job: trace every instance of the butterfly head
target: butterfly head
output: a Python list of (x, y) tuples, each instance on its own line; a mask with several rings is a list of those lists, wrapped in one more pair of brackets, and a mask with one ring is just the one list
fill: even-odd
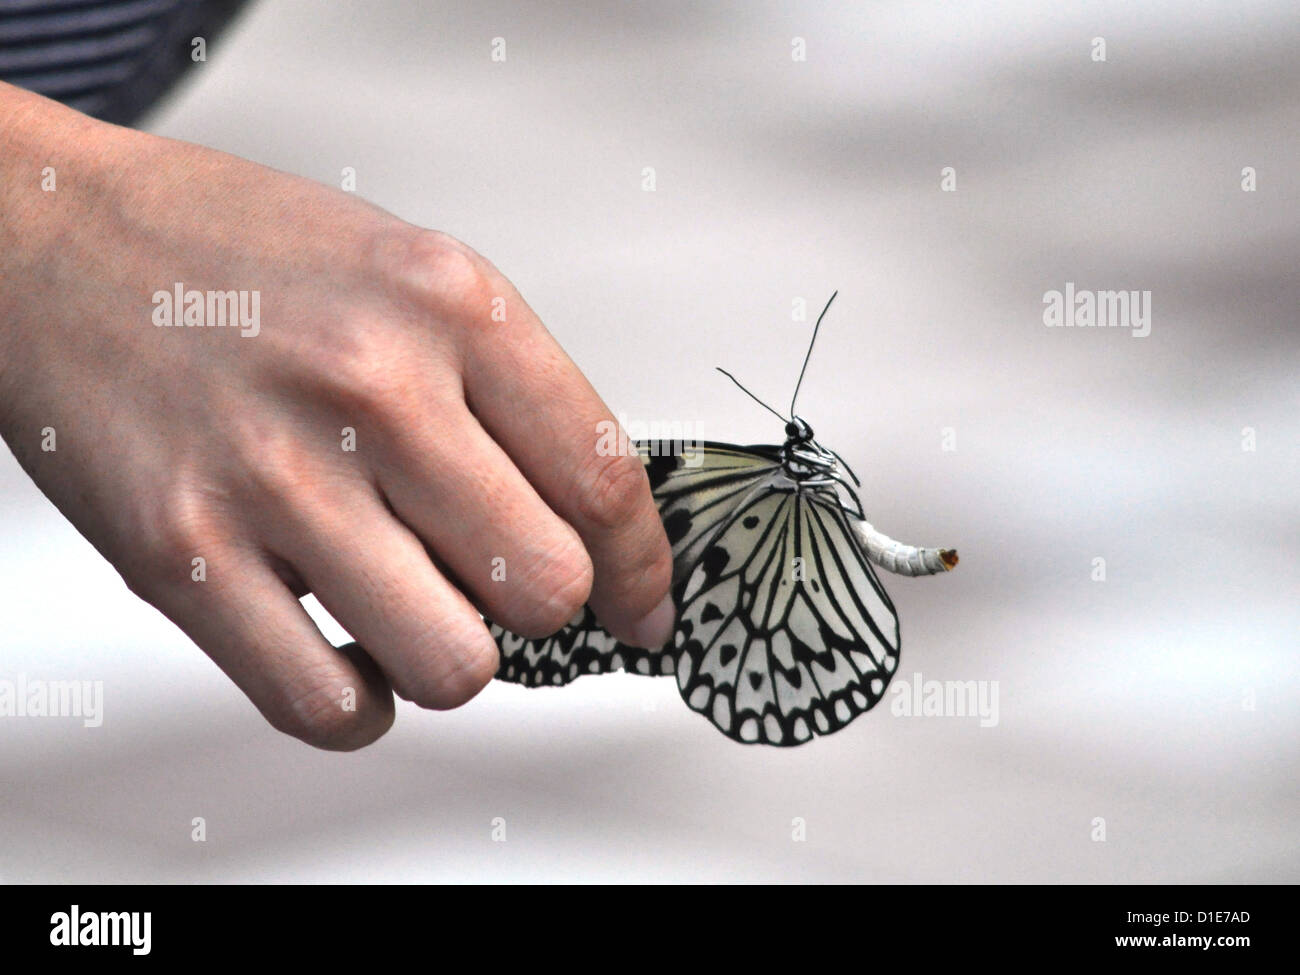
[(788, 445), (804, 444), (813, 442), (814, 437), (813, 430), (809, 424), (800, 417), (794, 416), (785, 424), (785, 432)]
[(839, 470), (841, 465), (856, 484), (856, 476), (843, 465), (838, 455), (817, 443), (810, 425), (794, 412), (800, 389), (822, 321), (836, 296), (836, 291), (831, 297), (818, 317), (791, 400), (788, 419), (749, 390), (727, 370), (717, 366), (719, 371), (762, 407), (783, 421), (786, 439), (781, 449), (782, 467), (789, 478), (800, 484), (810, 482), (822, 484), (842, 480)]

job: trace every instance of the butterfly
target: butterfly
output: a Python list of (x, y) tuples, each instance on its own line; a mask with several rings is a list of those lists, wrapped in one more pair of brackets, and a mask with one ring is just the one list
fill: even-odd
[(655, 651), (626, 646), (602, 629), (589, 607), (583, 607), (569, 624), (548, 638), (526, 639), (487, 621), (501, 653), (498, 679), (534, 686), (562, 686), (583, 675), (623, 670), (641, 675), (674, 675), (684, 702), (735, 741), (791, 746), (837, 731), (880, 701), (899, 663), (900, 629), (896, 610), (872, 565), (909, 577), (947, 572), (958, 563), (955, 550), (903, 546), (868, 524), (856, 491), (861, 482), (838, 454), (815, 441), (813, 428), (793, 411), (820, 325), (837, 292), (818, 316), (787, 419), (752, 394), (725, 370), (718, 370), (786, 424), (784, 444), (741, 446), (717, 442), (651, 441), (637, 443), (672, 551), (676, 626), (672, 641)]

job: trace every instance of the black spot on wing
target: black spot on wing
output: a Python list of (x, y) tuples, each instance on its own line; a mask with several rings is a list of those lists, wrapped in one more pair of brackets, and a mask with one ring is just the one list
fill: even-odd
[(717, 579), (726, 567), (730, 560), (730, 554), (722, 547), (715, 544), (706, 549), (700, 561), (700, 565), (704, 572), (707, 580), (711, 582)]
[(652, 490), (657, 490), (667, 481), (670, 475), (683, 464), (680, 448), (674, 452), (672, 443), (659, 441), (644, 445), (642, 457)]
[(686, 537), (689, 533), (693, 523), (689, 510), (685, 508), (677, 508), (662, 520), (670, 545), (674, 545)]

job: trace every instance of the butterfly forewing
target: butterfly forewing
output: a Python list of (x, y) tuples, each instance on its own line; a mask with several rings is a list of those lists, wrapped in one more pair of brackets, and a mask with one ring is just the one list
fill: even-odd
[(705, 544), (732, 515), (736, 507), (761, 482), (780, 467), (779, 450), (767, 447), (742, 447), (713, 443), (685, 446), (669, 441), (654, 441), (637, 445), (650, 478), (651, 485), (673, 552), (674, 564), (673, 581), (678, 590), (696, 563)]

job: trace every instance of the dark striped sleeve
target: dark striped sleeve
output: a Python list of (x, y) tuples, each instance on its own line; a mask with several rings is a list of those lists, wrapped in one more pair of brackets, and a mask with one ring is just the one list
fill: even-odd
[(0, 80), (37, 92), (97, 118), (121, 124), (133, 124), (192, 64), (192, 38), (202, 36), (209, 47), (246, 0), (0, 0)]

